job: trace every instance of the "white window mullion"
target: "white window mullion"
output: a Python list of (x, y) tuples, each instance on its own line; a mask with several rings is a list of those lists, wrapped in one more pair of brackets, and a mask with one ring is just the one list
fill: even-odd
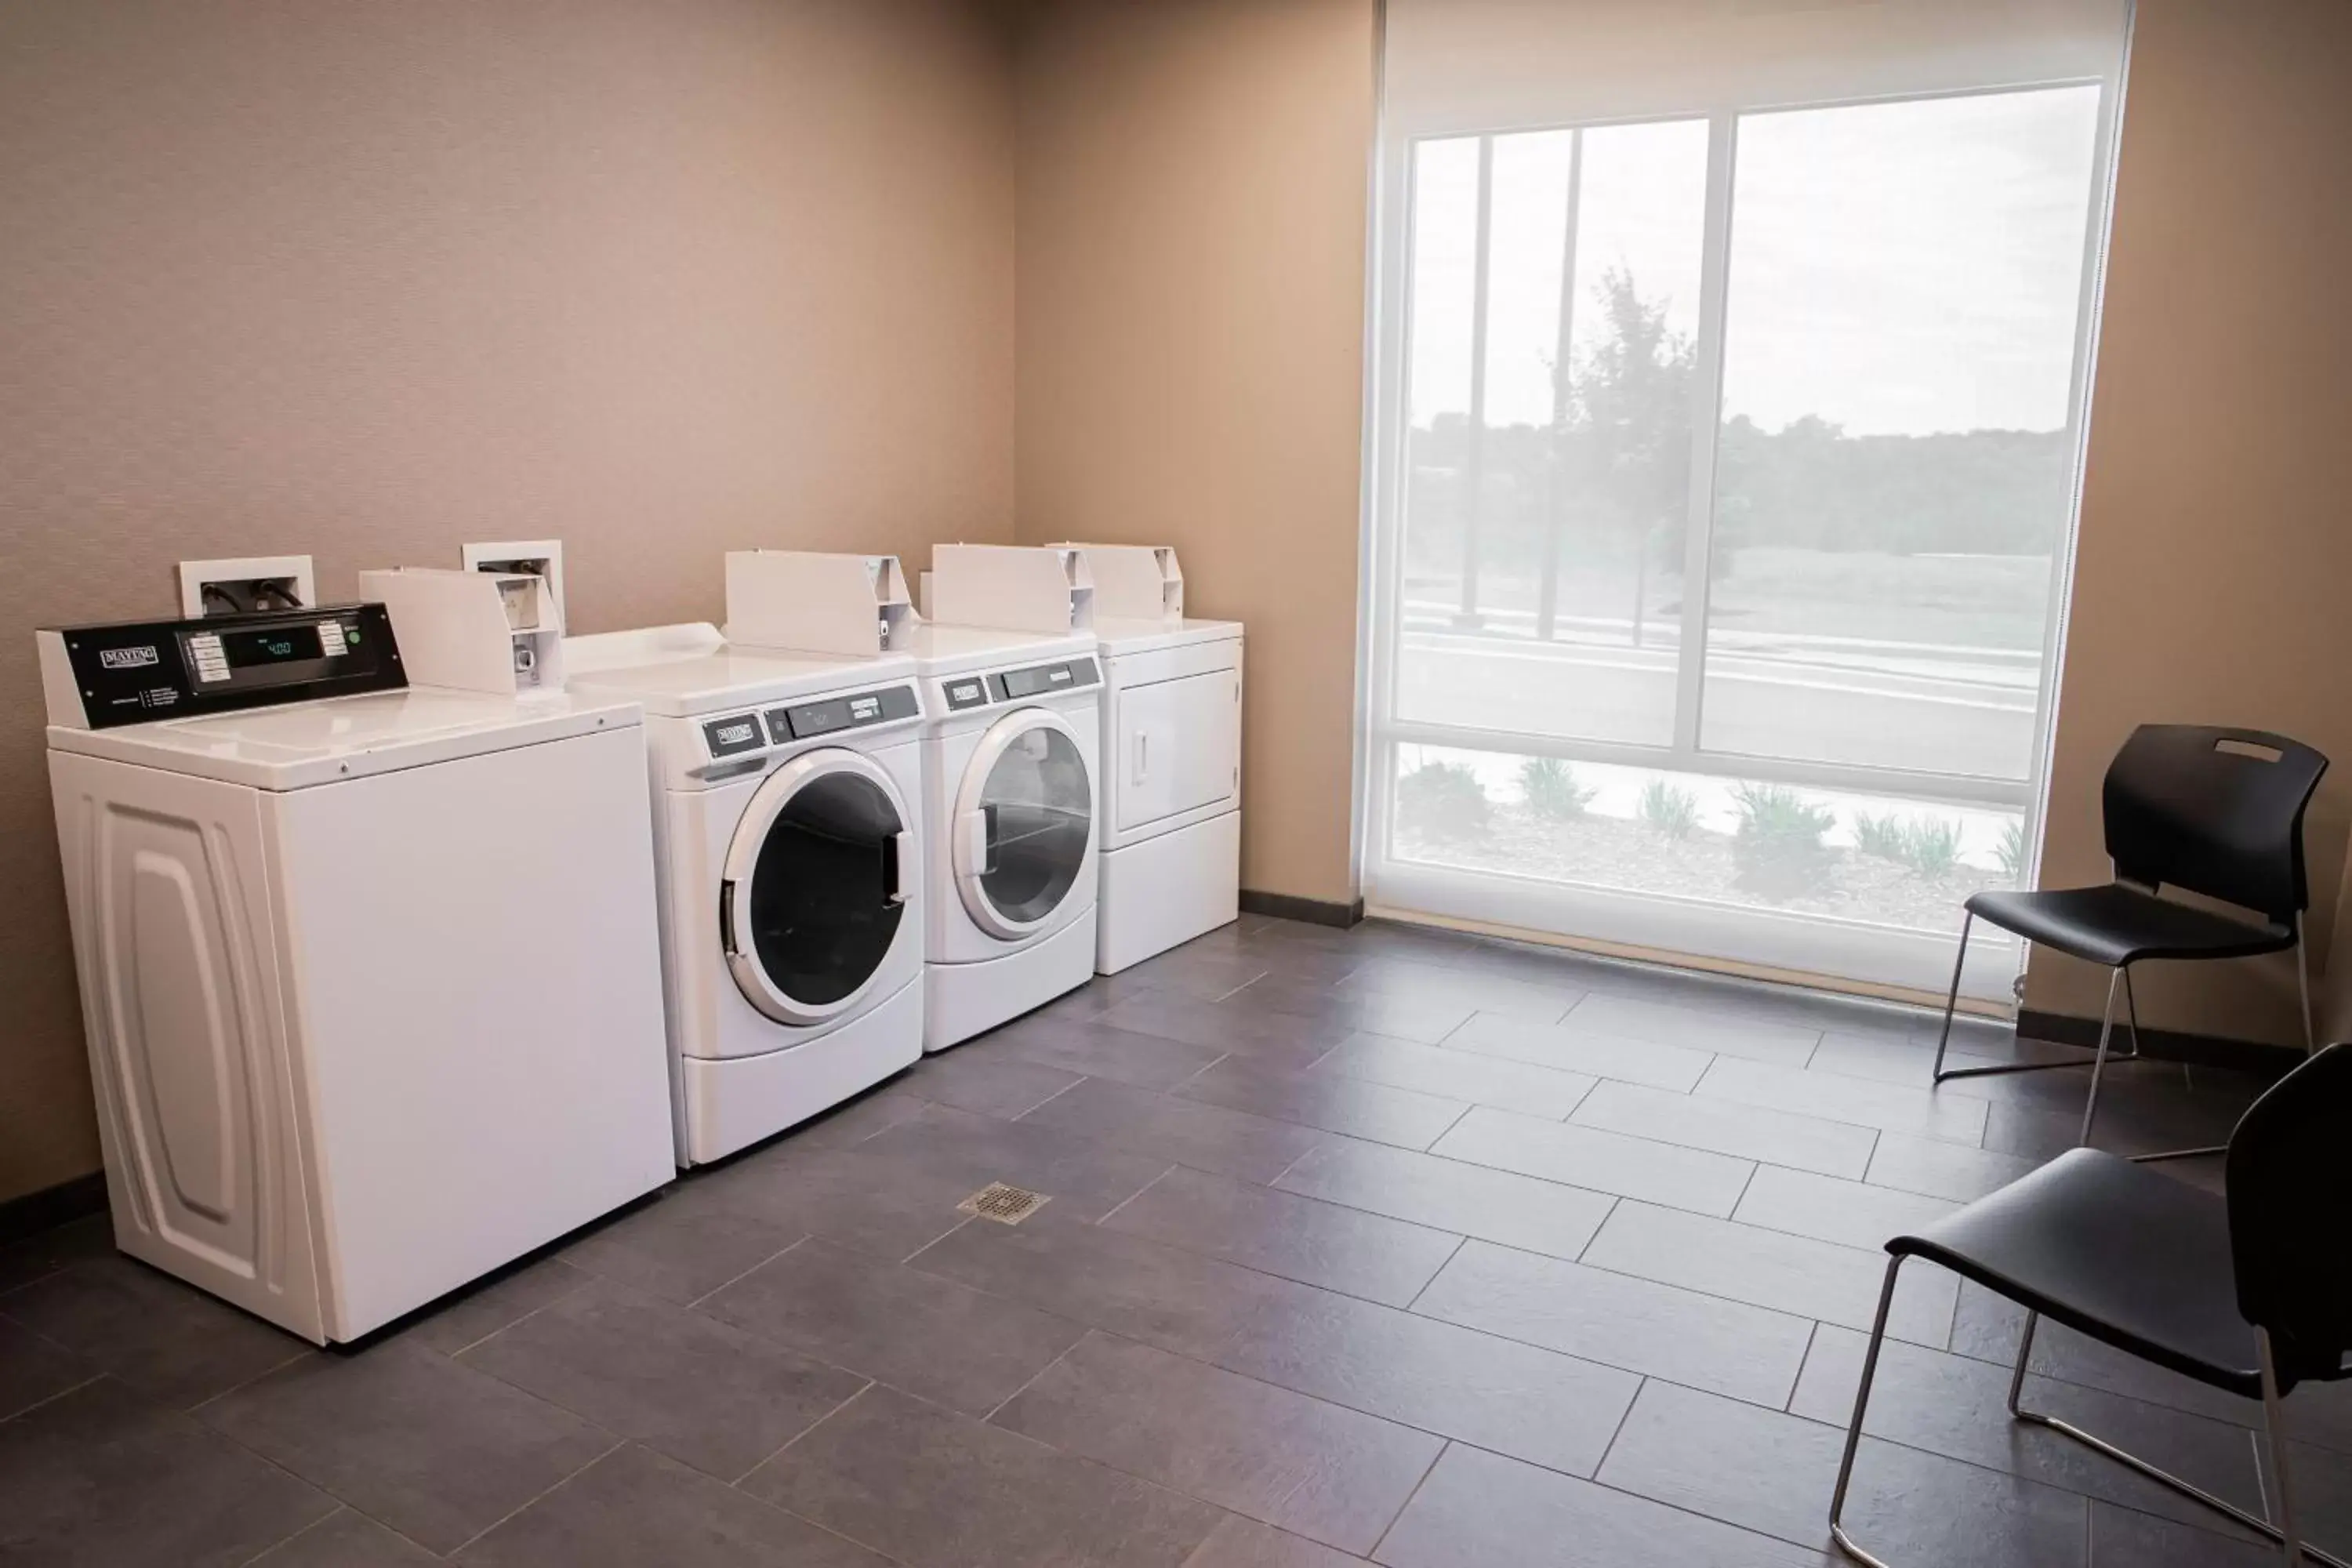
[(1687, 503), (1674, 749), (1685, 762), (1696, 756), (1703, 700), (1714, 524), (1717, 458), (1719, 442), (1737, 117), (1727, 111), (1710, 117), (1707, 175), (1699, 315), (1691, 395), (1691, 475)]

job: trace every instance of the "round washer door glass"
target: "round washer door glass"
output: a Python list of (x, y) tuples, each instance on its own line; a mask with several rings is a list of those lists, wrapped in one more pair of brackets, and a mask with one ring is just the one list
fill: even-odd
[(746, 810), (747, 827), (766, 815), (765, 831), (743, 884), (732, 889), (730, 958), (745, 996), (763, 1012), (795, 1022), (815, 1021), (855, 995), (876, 973), (891, 950), (905, 913), (904, 889), (916, 868), (899, 865), (905, 825), (891, 795), (867, 773), (804, 757), (771, 775), (760, 795), (777, 789), (783, 798), (762, 815), (758, 795)]
[(959, 843), (959, 879), (972, 913), (1001, 934), (1015, 934), (1049, 918), (1069, 892), (1083, 868), (1092, 835), (1093, 805), (1088, 771), (1077, 744), (1066, 729), (1041, 713), (1009, 718), (985, 739), (974, 763), (987, 768), (965, 818), (968, 827)]

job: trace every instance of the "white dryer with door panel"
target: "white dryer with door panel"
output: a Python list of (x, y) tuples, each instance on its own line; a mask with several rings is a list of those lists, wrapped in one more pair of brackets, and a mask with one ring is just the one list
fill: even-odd
[(409, 685), (383, 605), (40, 631), (49, 765), (115, 1236), (121, 1249), (318, 1342), (355, 1339), (671, 1180), (644, 735), (633, 704), (553, 693), (525, 699)]
[(655, 834), (678, 1165), (709, 1163), (803, 1121), (913, 1064), (924, 1049), (923, 710), (912, 661), (905, 658), (805, 654), (729, 645), (712, 626), (698, 624), (569, 638), (564, 648), (572, 689), (627, 697), (644, 707), (656, 782)]
[(938, 1051), (989, 1029), (1088, 982), (1094, 971), (1098, 869), (1099, 663), (1095, 637), (925, 624), (911, 634), (929, 713), (925, 743), (930, 910), (926, 970), (926, 1049)]
[(1103, 705), (1104, 800), (1097, 970), (1112, 974), (1237, 919), (1241, 824), (1239, 774), (1242, 726), (1243, 626), (1213, 620), (1103, 620), (1096, 624), (1106, 668)]

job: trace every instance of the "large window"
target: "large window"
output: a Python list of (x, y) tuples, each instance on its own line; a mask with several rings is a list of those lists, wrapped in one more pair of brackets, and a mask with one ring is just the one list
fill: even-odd
[[(1367, 881), (1373, 903), (1888, 984), (1941, 988), (1965, 896), (2028, 876), (2070, 545), (2116, 84), (2070, 35), (2048, 74), (1975, 80), (2014, 57), (1865, 37), (1818, 74), (1920, 89), (1743, 103), (1736, 62), (1704, 111), (1448, 130), (1475, 83), (1459, 75), (1390, 116), (1379, 304)], [(2004, 995), (2017, 954), (1988, 942), (1967, 990)], [(1438, 0), (1400, 0), (1409, 41)]]

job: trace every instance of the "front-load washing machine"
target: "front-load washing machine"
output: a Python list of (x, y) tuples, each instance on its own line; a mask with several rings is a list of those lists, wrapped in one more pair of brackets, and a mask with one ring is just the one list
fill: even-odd
[(642, 704), (655, 780), (655, 835), (677, 1164), (713, 1161), (813, 1117), (914, 1063), (924, 1047), (923, 709), (913, 662), (907, 658), (803, 654), (730, 645), (713, 626), (696, 624), (568, 638), (563, 648), (570, 687)]
[(931, 713), (924, 733), (930, 908), (926, 961), (926, 1050), (943, 1050), (1088, 982), (1095, 969), (1098, 819), (1099, 660), (1092, 634), (1050, 635), (932, 624), (914, 628), (909, 641)]
[(115, 1237), (121, 1249), (318, 1342), (353, 1340), (671, 1180), (645, 739), (633, 704), (554, 693), (525, 699), (410, 685), (385, 606), (376, 604), (40, 631), (52, 790)]

